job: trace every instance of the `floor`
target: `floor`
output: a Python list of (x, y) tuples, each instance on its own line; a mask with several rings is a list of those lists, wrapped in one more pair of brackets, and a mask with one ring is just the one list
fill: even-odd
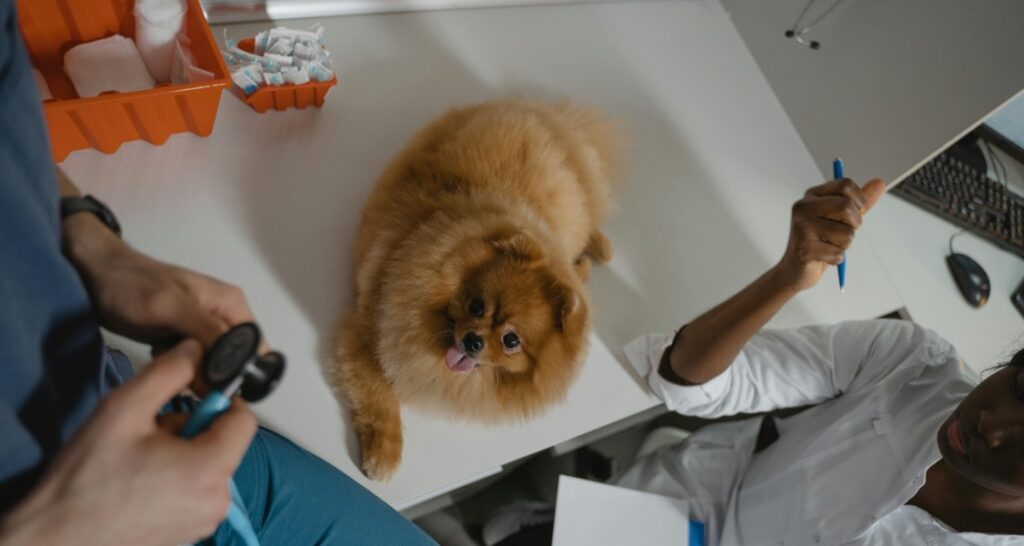
[(631, 465), (640, 446), (652, 431), (665, 427), (690, 431), (698, 429), (709, 421), (673, 414), (666, 414), (594, 442), (575, 451), (557, 456), (546, 450), (512, 464), (501, 474), (453, 494), (454, 504), (419, 518), (413, 521), (444, 546), (485, 546), (484, 527), (498, 515), (512, 507), (530, 503), (532, 507), (548, 506), (553, 510), (556, 500), (558, 477), (563, 474), (602, 481), (613, 481)]

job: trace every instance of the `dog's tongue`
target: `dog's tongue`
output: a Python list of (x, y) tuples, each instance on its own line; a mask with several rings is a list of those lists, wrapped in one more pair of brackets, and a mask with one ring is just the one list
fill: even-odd
[(448, 351), (445, 358), (447, 366), (454, 372), (459, 374), (471, 372), (476, 367), (476, 361), (455, 347), (453, 346)]

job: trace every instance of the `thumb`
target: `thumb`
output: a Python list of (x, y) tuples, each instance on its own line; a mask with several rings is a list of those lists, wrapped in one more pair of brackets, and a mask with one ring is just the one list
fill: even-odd
[(877, 178), (871, 180), (864, 185), (861, 189), (865, 199), (865, 204), (863, 212), (869, 211), (879, 200), (884, 194), (886, 190), (886, 185), (882, 180)]
[(201, 348), (195, 340), (187, 339), (180, 343), (173, 349), (153, 360), (151, 364), (137, 376), (115, 391), (112, 396), (119, 396), (125, 400), (125, 404), (140, 415), (145, 416), (147, 420), (151, 419), (167, 401), (183, 390), (193, 378), (201, 356)]

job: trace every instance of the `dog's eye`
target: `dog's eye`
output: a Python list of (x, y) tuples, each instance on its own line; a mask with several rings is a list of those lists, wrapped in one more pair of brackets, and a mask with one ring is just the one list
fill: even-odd
[(503, 336), (502, 341), (505, 348), (509, 349), (513, 349), (520, 345), (521, 340), (517, 334), (513, 333), (508, 333)]
[(484, 316), (485, 310), (485, 305), (483, 301), (478, 298), (471, 299), (469, 306), (469, 313), (474, 317), (479, 318)]

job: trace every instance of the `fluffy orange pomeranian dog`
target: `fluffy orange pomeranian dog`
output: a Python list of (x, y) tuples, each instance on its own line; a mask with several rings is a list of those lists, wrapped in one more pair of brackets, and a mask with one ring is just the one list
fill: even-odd
[(592, 260), (603, 263), (611, 258), (610, 242), (598, 229), (611, 207), (615, 140), (612, 125), (595, 111), (565, 103), (549, 104), (521, 101), (503, 101), (454, 110), (423, 129), (387, 168), (366, 203), (355, 243), (355, 305), (338, 324), (328, 381), (351, 408), (351, 422), (361, 444), (363, 472), (373, 480), (389, 480), (400, 463), (403, 443), (400, 402), (463, 419), (496, 422), (529, 418), (565, 396), (584, 359), (590, 327), (590, 310), (584, 286)]

